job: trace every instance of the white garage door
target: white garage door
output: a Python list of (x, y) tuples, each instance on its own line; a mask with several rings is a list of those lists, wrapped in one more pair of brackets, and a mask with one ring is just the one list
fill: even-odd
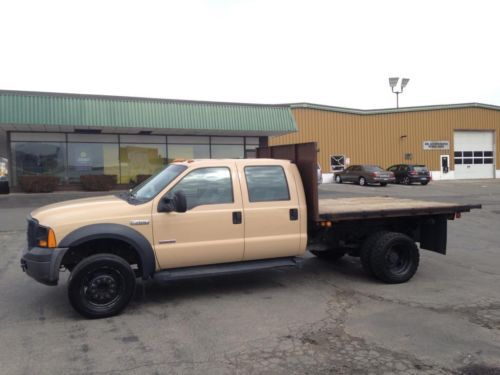
[(495, 174), (494, 155), (494, 133), (491, 131), (455, 131), (454, 136), (454, 150), (455, 178), (460, 179), (494, 178)]

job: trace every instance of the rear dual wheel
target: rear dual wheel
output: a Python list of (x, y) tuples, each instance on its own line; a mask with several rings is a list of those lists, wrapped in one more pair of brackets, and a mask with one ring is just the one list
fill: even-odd
[(361, 263), (367, 274), (374, 276), (380, 280), (390, 284), (403, 283), (411, 279), (417, 271), (419, 263), (419, 252), (415, 243), (411, 238), (404, 234), (396, 232), (381, 231), (367, 238), (361, 249)]

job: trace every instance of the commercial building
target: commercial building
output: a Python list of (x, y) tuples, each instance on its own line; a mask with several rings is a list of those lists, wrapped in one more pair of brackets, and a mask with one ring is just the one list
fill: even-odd
[(287, 105), (264, 105), (186, 101), (122, 97), (8, 91), (0, 91), (0, 155), (9, 159), (11, 185), (17, 186), (19, 176), (43, 174), (59, 177), (61, 188), (77, 188), (81, 174), (107, 174), (116, 176), (119, 183), (127, 186), (134, 183), (139, 175), (149, 175), (175, 158), (236, 158), (253, 157), (258, 146), (267, 144), (268, 137), (297, 131), (290, 109)]
[(237, 158), (254, 157), (256, 148), (260, 146), (314, 141), (318, 143), (319, 152), (318, 157), (324, 173), (341, 169), (350, 164), (370, 163), (386, 167), (401, 163), (426, 164), (432, 172), (434, 179), (499, 178), (500, 107), (475, 103), (469, 104), (418, 107), (380, 110), (359, 110), (304, 103), (294, 104), (268, 105), (155, 99), (145, 98), (11, 91), (0, 91), (0, 156), (9, 159), (10, 183), (15, 189), (20, 176), (45, 174), (59, 177), (61, 189), (78, 189), (80, 175), (95, 174), (115, 175), (119, 184), (125, 187), (135, 183), (141, 175), (150, 175), (175, 158)]
[(379, 110), (358, 110), (304, 103), (290, 105), (298, 128), (297, 132), (270, 138), (271, 145), (318, 141), (319, 154), (318, 158), (324, 172), (341, 169), (350, 164), (376, 164), (386, 168), (392, 165), (402, 163), (427, 165), (431, 171), (434, 179), (500, 178), (499, 162), (500, 107), (476, 103), (419, 107)]

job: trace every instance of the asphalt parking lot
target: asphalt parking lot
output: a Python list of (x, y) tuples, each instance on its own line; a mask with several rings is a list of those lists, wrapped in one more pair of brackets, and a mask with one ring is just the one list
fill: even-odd
[(500, 180), (434, 182), (426, 186), (391, 185), (387, 187), (325, 184), (320, 187), (320, 196), (326, 198), (374, 195), (382, 195), (483, 204), (483, 209), (464, 214), (461, 219), (449, 223), (448, 256), (422, 251), (419, 271), (408, 284), (386, 285), (365, 276), (357, 258), (346, 257), (333, 264), (308, 255), (301, 270), (279, 270), (171, 283), (164, 285), (148, 282), (138, 289), (132, 304), (121, 316), (100, 320), (84, 320), (72, 310), (67, 301), (64, 275), (58, 287), (43, 286), (23, 274), (19, 266), (20, 253), (25, 241), (24, 216), (35, 207), (70, 197), (80, 197), (85, 193), (67, 193), (0, 196), (0, 374), (231, 374), (235, 373), (296, 374), (377, 374), (387, 373), (416, 374), (500, 374)]

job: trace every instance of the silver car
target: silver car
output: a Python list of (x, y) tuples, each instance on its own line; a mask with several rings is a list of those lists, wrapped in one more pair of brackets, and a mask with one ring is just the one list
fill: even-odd
[(369, 184), (379, 184), (385, 187), (388, 183), (392, 183), (396, 180), (393, 172), (385, 170), (379, 166), (375, 165), (353, 165), (340, 172), (335, 172), (335, 183), (350, 182), (357, 183), (362, 186)]

